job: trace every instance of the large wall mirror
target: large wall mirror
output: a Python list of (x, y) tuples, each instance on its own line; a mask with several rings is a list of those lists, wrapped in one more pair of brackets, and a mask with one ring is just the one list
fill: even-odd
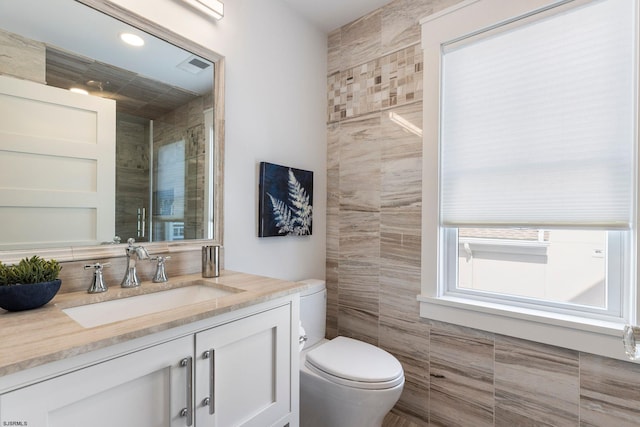
[[(95, 251), (131, 238), (148, 244), (172, 242), (183, 247), (203, 241), (222, 243), (223, 109), (223, 59), (215, 53), (105, 0), (22, 0), (0, 2), (0, 46), (10, 58), (0, 58), (0, 73), (8, 92), (26, 81), (66, 94), (72, 87), (85, 91), (84, 95), (73, 95), (65, 110), (77, 110), (72, 103), (84, 96), (107, 99), (107, 122), (97, 121), (99, 128), (110, 122), (106, 138), (115, 140), (105, 156), (107, 160), (84, 158), (68, 143), (71, 161), (66, 164), (56, 145), (81, 133), (84, 125), (74, 119), (65, 122), (45, 107), (26, 107), (27, 115), (41, 117), (54, 123), (43, 125), (21, 124), (26, 128), (57, 126), (72, 131), (72, 137), (54, 130), (36, 137), (20, 135), (13, 124), (24, 121), (11, 116), (22, 104), (5, 102), (6, 120), (0, 119), (0, 164), (9, 178), (0, 190), (19, 197), (0, 197), (0, 220), (3, 229), (16, 231), (0, 233), (0, 260), (13, 251), (23, 252), (32, 249), (92, 246)], [(92, 170), (92, 163), (111, 164), (107, 172), (98, 172), (95, 178), (85, 178), (85, 170)], [(95, 191), (95, 206), (86, 207), (75, 201), (84, 192)], [(119, 36), (125, 33), (137, 35), (145, 42), (143, 46), (125, 45)], [(54, 157), (60, 166), (53, 180), (44, 178), (49, 159)], [(54, 199), (48, 207), (23, 199), (35, 194), (40, 199)], [(24, 141), (42, 151), (22, 152), (19, 142)], [(44, 187), (47, 195), (28, 187), (33, 178), (36, 186)], [(114, 181), (101, 193), (101, 181)], [(49, 236), (46, 231), (58, 229), (60, 233)], [(44, 105), (55, 103), (46, 98)], [(60, 205), (68, 198), (69, 206)], [(69, 189), (59, 189), (70, 183)]]

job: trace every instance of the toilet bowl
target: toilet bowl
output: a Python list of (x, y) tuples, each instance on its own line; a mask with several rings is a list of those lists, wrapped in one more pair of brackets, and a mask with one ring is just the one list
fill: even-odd
[(385, 416), (400, 397), (404, 383), (404, 373), (401, 365), (396, 358), (384, 350), (364, 342), (345, 337), (337, 337), (331, 340), (325, 339), (326, 301), (326, 289), (324, 281), (316, 280), (306, 280), (307, 289), (301, 293), (300, 319), (307, 340), (300, 354), (300, 427), (380, 427)]

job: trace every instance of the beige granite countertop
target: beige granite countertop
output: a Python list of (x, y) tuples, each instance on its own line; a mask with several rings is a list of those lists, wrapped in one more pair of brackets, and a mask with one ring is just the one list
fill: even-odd
[[(119, 286), (112, 286), (106, 293), (92, 294), (77, 292), (58, 294), (49, 304), (37, 309), (11, 313), (0, 309), (0, 377), (23, 370), (173, 328), (294, 293), (306, 285), (298, 283), (224, 270), (218, 278), (204, 279), (198, 274), (175, 277), (164, 283), (143, 282), (139, 288), (124, 289)], [(144, 294), (186, 285), (195, 280), (205, 282), (215, 287), (226, 287), (241, 291), (215, 299), (90, 328), (84, 328), (64, 313), (63, 309), (97, 302)]]

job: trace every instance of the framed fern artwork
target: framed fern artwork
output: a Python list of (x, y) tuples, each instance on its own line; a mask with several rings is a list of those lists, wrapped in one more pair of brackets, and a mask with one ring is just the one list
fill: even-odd
[(259, 237), (294, 235), (301, 236), (312, 235), (313, 172), (274, 164), (261, 161), (259, 169), (259, 206), (258, 233)]

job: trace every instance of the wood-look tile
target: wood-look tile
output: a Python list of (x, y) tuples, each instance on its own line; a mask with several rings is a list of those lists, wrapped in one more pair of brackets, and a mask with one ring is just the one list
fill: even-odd
[(429, 385), (429, 347), (430, 331), (428, 325), (417, 320), (413, 322), (403, 321), (393, 318), (387, 318), (381, 315), (379, 319), (379, 346), (388, 351), (398, 358), (402, 363), (405, 373), (405, 378), (423, 389), (428, 391)]
[[(345, 190), (341, 189), (339, 196), (339, 204), (341, 212), (356, 211), (374, 213), (378, 213), (380, 208), (380, 190), (376, 187), (367, 187), (360, 189)], [(344, 183), (344, 179), (340, 180)]]
[(422, 109), (422, 102), (418, 101), (413, 102), (381, 112), (381, 131), (384, 141), (382, 148), (382, 160), (422, 157), (422, 130), (423, 126)]
[(578, 353), (567, 349), (496, 335), (495, 346), (495, 416), (496, 426), (532, 425), (576, 426), (579, 418), (579, 376)]
[(424, 421), (416, 422), (408, 417), (407, 415), (398, 410), (395, 409), (388, 413), (383, 422), (382, 427), (423, 427), (428, 426), (428, 423)]
[[(411, 229), (410, 224), (419, 221), (420, 216), (417, 209), (413, 211), (390, 210), (386, 209), (380, 215), (380, 254), (385, 266), (393, 265), (419, 268), (421, 264), (421, 242), (420, 227)], [(410, 225), (405, 227), (402, 225)]]
[(640, 425), (640, 365), (589, 354), (580, 353), (580, 426), (587, 427), (605, 426), (628, 427)]
[(0, 50), (2, 53), (0, 56), (0, 75), (6, 75), (32, 81), (39, 83), (46, 84), (45, 69), (45, 47), (44, 43), (38, 42), (0, 29)]
[[(327, 170), (327, 211), (333, 209), (335, 214), (338, 214), (340, 195), (340, 166), (339, 162), (340, 144), (340, 123), (330, 124), (327, 127)], [(338, 225), (337, 219), (332, 224)], [(335, 231), (337, 234), (337, 227)]]
[[(327, 168), (327, 209), (335, 209), (337, 214), (340, 208), (340, 172), (338, 168)], [(336, 224), (338, 223), (336, 219)]]
[(340, 151), (340, 209), (357, 210), (375, 212), (379, 211), (380, 199), (380, 190), (379, 186), (380, 174), (380, 145), (378, 132), (380, 119), (378, 115), (373, 115), (341, 124)]
[(406, 381), (400, 398), (393, 409), (397, 414), (402, 416), (403, 420), (410, 425), (424, 426), (428, 425), (429, 407), (429, 389), (415, 384), (410, 380)]
[[(380, 114), (371, 114), (366, 116), (342, 122), (340, 129), (340, 142), (339, 163), (341, 171), (341, 185), (356, 185), (378, 183), (380, 167)], [(364, 180), (356, 180), (356, 178), (364, 178)]]
[(326, 221), (326, 257), (337, 261), (339, 257), (340, 217), (339, 208), (331, 203), (327, 202)]
[(339, 235), (340, 255), (340, 260), (354, 259), (378, 263), (380, 254), (380, 214), (372, 212), (348, 211), (341, 208), (340, 213)]
[(411, 267), (385, 264), (380, 267), (379, 312), (382, 316), (404, 322), (416, 322), (420, 321), (419, 312), (419, 306), (416, 296), (420, 293), (421, 267)]
[[(380, 346), (394, 354), (408, 359), (412, 359), (418, 362), (429, 362), (429, 356), (430, 352), (429, 345), (431, 330), (430, 326), (425, 322), (421, 321), (418, 317), (409, 320), (402, 318), (388, 317), (380, 314), (379, 324), (380, 330), (379, 336), (380, 340)], [(420, 382), (424, 385), (428, 384), (428, 376), (421, 374), (420, 379), (416, 378), (413, 382)]]
[(332, 208), (339, 209), (340, 203), (340, 188), (339, 183), (340, 181), (339, 176), (340, 172), (338, 166), (333, 168), (328, 168), (326, 172), (327, 174), (327, 208)]
[(341, 70), (341, 34), (342, 32), (341, 27), (330, 32), (328, 36), (328, 50), (327, 73), (328, 75), (332, 74)]
[(494, 346), (492, 340), (465, 328), (451, 328), (441, 329), (440, 325), (431, 328), (430, 341), (430, 424), (440, 426), (493, 426), (494, 393), (493, 382)]
[(386, 160), (382, 162), (380, 198), (381, 207), (416, 207), (420, 208), (422, 204), (422, 159), (420, 155), (419, 157), (409, 157), (400, 159)]
[(382, 7), (382, 15), (381, 48), (383, 53), (392, 52), (411, 44), (415, 44), (420, 42), (420, 29), (419, 20), (425, 17), (457, 3), (462, 0), (396, 0)]
[(327, 126), (327, 168), (332, 169), (339, 168), (340, 154), (340, 138), (342, 131), (341, 124), (338, 122), (334, 123), (329, 123)]
[(381, 48), (381, 21), (382, 11), (379, 9), (369, 14), (362, 17), (353, 22), (342, 27), (341, 32), (341, 64), (342, 70), (356, 66), (367, 62), (380, 56)]
[(379, 309), (379, 282), (378, 263), (369, 261), (347, 260), (341, 259), (339, 264), (340, 272), (340, 279), (338, 292), (339, 304), (342, 307), (349, 307), (374, 313), (378, 313)]
[(326, 263), (326, 275), (325, 279), (326, 283), (327, 293), (326, 322), (326, 337), (330, 339), (336, 337), (338, 332), (338, 300), (339, 278), (338, 260), (333, 258), (328, 257)]
[(327, 292), (326, 321), (326, 338), (332, 338), (337, 336), (338, 322), (338, 309), (339, 305), (338, 301), (339, 285), (339, 258), (337, 254), (327, 255), (325, 266), (325, 280)]
[(351, 308), (340, 305), (338, 316), (338, 335), (344, 336), (360, 340), (378, 346), (378, 315), (375, 313)]
[[(420, 265), (420, 249), (421, 237), (410, 233), (391, 233), (384, 231), (380, 233), (381, 251), (383, 258), (383, 262), (386, 264), (392, 263), (398, 265), (410, 267), (415, 267)], [(397, 217), (402, 216), (403, 213), (398, 212), (393, 215)], [(405, 215), (412, 215), (412, 212)]]

